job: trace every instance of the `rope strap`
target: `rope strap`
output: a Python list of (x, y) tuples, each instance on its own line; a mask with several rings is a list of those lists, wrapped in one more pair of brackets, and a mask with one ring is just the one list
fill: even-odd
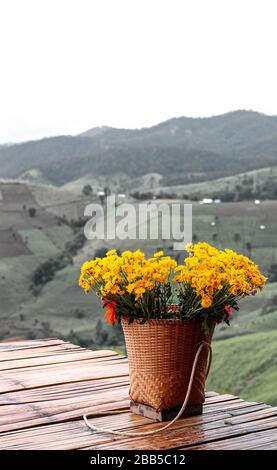
[(158, 429), (144, 432), (131, 432), (119, 431), (101, 428), (95, 426), (88, 421), (88, 417), (103, 415), (120, 414), (126, 412), (126, 410), (118, 411), (112, 411), (93, 413), (89, 415), (83, 415), (83, 418), (88, 428), (95, 432), (100, 433), (106, 433), (118, 436), (137, 437), (157, 434), (158, 433), (164, 431), (174, 424), (181, 416), (184, 412), (189, 398), (195, 374), (196, 368), (201, 351), (205, 348), (207, 348), (209, 352), (208, 361), (206, 372), (206, 378), (207, 378), (210, 368), (212, 357), (212, 350), (210, 344), (204, 341), (200, 343), (195, 356), (193, 364), (189, 382), (186, 395), (184, 401), (180, 410), (173, 420), (168, 423), (164, 426)]

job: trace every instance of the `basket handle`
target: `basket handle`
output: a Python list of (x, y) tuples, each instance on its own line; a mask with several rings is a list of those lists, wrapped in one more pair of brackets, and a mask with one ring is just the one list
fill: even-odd
[(206, 371), (206, 379), (210, 369), (212, 357), (212, 350), (211, 346), (208, 342), (202, 341), (199, 345), (195, 356), (193, 364), (189, 382), (187, 392), (183, 403), (180, 410), (173, 420), (168, 423), (160, 428), (155, 430), (143, 432), (131, 432), (119, 431), (97, 427), (92, 424), (88, 421), (88, 417), (103, 415), (120, 414), (127, 411), (111, 411), (94, 413), (87, 415), (83, 415), (83, 418), (88, 428), (93, 431), (97, 433), (106, 433), (111, 434), (116, 436), (137, 437), (157, 434), (158, 433), (164, 431), (174, 424), (182, 415), (187, 405), (193, 383), (194, 378), (197, 364), (201, 353), (204, 348), (208, 349), (209, 353), (207, 366)]

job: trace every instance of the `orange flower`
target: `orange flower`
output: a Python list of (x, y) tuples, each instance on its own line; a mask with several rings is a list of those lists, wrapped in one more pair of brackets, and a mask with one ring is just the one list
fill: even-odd
[(115, 309), (116, 307), (116, 302), (114, 301), (109, 302), (105, 301), (104, 302), (104, 307), (106, 311), (105, 314), (105, 318), (106, 322), (113, 325), (115, 323), (116, 319)]
[(232, 307), (228, 306), (223, 307), (225, 308), (226, 313), (225, 315), (227, 319), (231, 318), (232, 314), (231, 313), (231, 308)]

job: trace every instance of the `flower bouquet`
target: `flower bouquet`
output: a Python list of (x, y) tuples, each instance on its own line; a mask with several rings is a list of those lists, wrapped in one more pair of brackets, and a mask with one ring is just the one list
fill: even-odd
[[(136, 412), (162, 420), (167, 419), (177, 406), (183, 403), (189, 388), (189, 396), (187, 402), (186, 414), (201, 413), (203, 403), (205, 398), (204, 389), (207, 372), (207, 358), (211, 359), (210, 345), (215, 325), (221, 322), (229, 324), (232, 309), (239, 310), (238, 302), (241, 298), (256, 294), (258, 289), (262, 289), (266, 280), (252, 260), (229, 249), (219, 250), (206, 243), (197, 243), (186, 246), (188, 254), (182, 265), (178, 265), (175, 260), (160, 251), (148, 260), (140, 249), (134, 252), (126, 251), (120, 255), (114, 250), (109, 250), (104, 258), (97, 258), (83, 264), (79, 284), (87, 294), (91, 289), (102, 299), (107, 322), (113, 324), (117, 321), (122, 324), (125, 338), (129, 362), (131, 408)], [(197, 369), (194, 363), (197, 355)], [(204, 343), (207, 347), (200, 350)]]

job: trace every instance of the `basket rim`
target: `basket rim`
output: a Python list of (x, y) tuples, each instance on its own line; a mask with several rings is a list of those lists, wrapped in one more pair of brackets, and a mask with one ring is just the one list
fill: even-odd
[(146, 320), (142, 318), (137, 318), (133, 319), (131, 323), (129, 323), (128, 317), (123, 316), (121, 317), (124, 322), (126, 322), (131, 325), (135, 323), (142, 326), (149, 323), (162, 324), (171, 323), (169, 324), (177, 323), (181, 324), (192, 323), (202, 323), (202, 320), (198, 318), (190, 319), (182, 319), (170, 318), (166, 319), (160, 318), (155, 319), (155, 318), (148, 319)]

